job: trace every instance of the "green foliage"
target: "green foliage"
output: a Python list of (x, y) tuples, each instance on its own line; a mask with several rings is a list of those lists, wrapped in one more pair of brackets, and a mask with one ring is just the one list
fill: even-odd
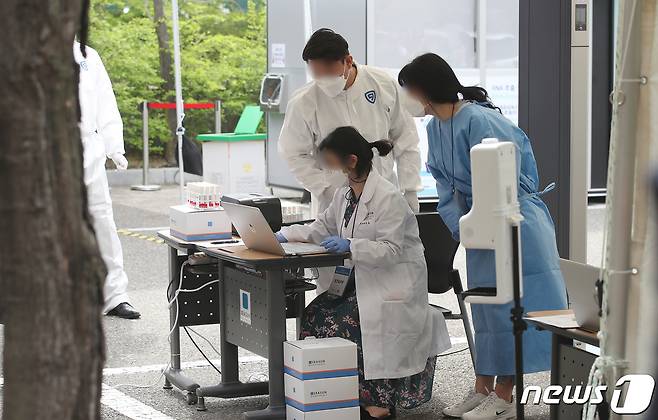
[[(232, 131), (244, 106), (257, 101), (261, 78), (266, 68), (266, 38), (264, 1), (206, 0), (179, 0), (183, 98), (187, 102), (210, 102), (220, 99), (223, 105), (222, 120), (223, 131)], [(90, 45), (100, 53), (111, 78), (123, 119), (126, 147), (134, 151), (142, 148), (142, 122), (139, 104), (144, 101), (166, 101), (167, 95), (174, 95), (163, 88), (164, 82), (159, 73), (158, 43), (153, 18), (153, 5), (151, 0), (93, 0), (90, 18)], [(173, 137), (167, 126), (164, 111), (151, 111), (149, 122), (152, 154), (162, 153), (165, 143)], [(214, 132), (214, 113), (210, 110), (187, 110), (185, 122), (186, 131), (191, 139), (199, 133)], [(165, 1), (165, 14), (170, 26), (171, 4)], [(170, 29), (170, 41), (173, 49), (173, 36)]]

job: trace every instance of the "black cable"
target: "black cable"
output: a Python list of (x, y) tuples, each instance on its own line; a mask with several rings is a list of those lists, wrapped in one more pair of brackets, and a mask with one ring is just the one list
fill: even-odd
[(186, 333), (188, 337), (196, 348), (208, 363), (221, 375), (221, 371), (215, 366), (205, 354), (197, 344), (190, 334), (187, 328), (188, 327), (183, 327), (183, 328)]
[[(187, 328), (188, 327), (183, 326), (183, 328), (191, 342), (208, 363), (221, 375), (221, 372), (209, 359), (197, 344), (190, 334)], [(173, 277), (169, 282), (166, 293), (167, 295), (167, 299), (169, 302), (171, 287), (173, 284)], [(181, 267), (181, 270), (185, 268)], [(180, 283), (178, 287), (181, 287)], [(175, 298), (178, 299), (178, 297)]]
[(453, 351), (448, 353), (444, 353), (437, 356), (439, 357), (443, 357), (452, 355), (463, 352), (469, 349), (469, 348), (467, 345), (465, 348), (458, 350)]

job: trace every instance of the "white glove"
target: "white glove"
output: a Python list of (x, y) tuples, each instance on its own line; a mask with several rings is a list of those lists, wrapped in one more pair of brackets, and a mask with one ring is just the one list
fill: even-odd
[(418, 198), (417, 193), (416, 191), (408, 191), (404, 193), (404, 197), (412, 211), (416, 214), (420, 212), (420, 206)]
[(127, 160), (122, 153), (118, 152), (116, 152), (108, 156), (113, 162), (118, 170), (126, 170), (128, 167), (128, 162)]

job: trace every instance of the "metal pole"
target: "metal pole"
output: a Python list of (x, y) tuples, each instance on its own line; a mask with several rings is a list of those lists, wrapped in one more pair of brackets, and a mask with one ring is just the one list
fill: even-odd
[(183, 137), (185, 130), (183, 126), (184, 115), (184, 111), (182, 93), (181, 70), (180, 44), (179, 35), (178, 3), (177, 0), (172, 0), (172, 23), (174, 55), (174, 67), (175, 83), (176, 101), (177, 127), (176, 132), (178, 143), (179, 172), (180, 188), (180, 195), (181, 203), (185, 202), (184, 193), (184, 168), (182, 146), (183, 148)]
[(221, 133), (221, 100), (217, 100), (216, 102), (215, 100), (215, 133)]
[[(311, 4), (311, 0), (303, 0), (303, 16), (304, 34), (304, 38), (305, 42), (309, 39), (313, 32), (313, 26)], [(306, 82), (309, 82), (313, 79), (308, 66), (305, 66), (306, 74)]]
[[(624, 82), (630, 79), (638, 80), (640, 76), (640, 28), (641, 20), (640, 11), (642, 2), (637, 1), (620, 2), (620, 12), (619, 33), (616, 46), (617, 54), (621, 59), (616, 62), (615, 85), (612, 95), (613, 103), (613, 116), (607, 189), (607, 232), (604, 269), (605, 291), (603, 305), (601, 355), (610, 357), (614, 361), (626, 361), (626, 336), (629, 286), (631, 274), (631, 262), (634, 181), (636, 174), (637, 117), (641, 84), (637, 82)], [(618, 378), (624, 374), (625, 369), (621, 363), (606, 372), (606, 382), (610, 385), (615, 384)], [(618, 414), (611, 413), (611, 419), (621, 418)]]
[(513, 329), (515, 341), (515, 364), (516, 410), (516, 420), (524, 420), (524, 405), (520, 402), (523, 394), (524, 380), (523, 376), (524, 372), (523, 365), (523, 348), (522, 341), (523, 333), (527, 328), (526, 322), (523, 319), (524, 310), (521, 300), (521, 285), (522, 277), (520, 247), (520, 229), (518, 225), (512, 225), (512, 244), (513, 270), (513, 283), (514, 305), (511, 311), (511, 319), (513, 323)]
[(476, 43), (476, 57), (479, 70), (480, 86), (485, 87), (486, 89), (487, 69), (487, 50), (486, 46), (487, 42), (486, 38), (487, 32), (487, 0), (478, 0), (477, 5)]
[(149, 119), (148, 106), (148, 102), (144, 101), (142, 104), (143, 135), (143, 181), (142, 185), (135, 185), (131, 186), (131, 190), (144, 191), (155, 191), (160, 189), (160, 185), (149, 185), (148, 182), (149, 160), (149, 128), (148, 123)]
[(143, 185), (147, 185), (148, 183), (149, 152), (149, 137), (148, 120), (149, 116), (148, 109), (148, 104), (145, 100), (143, 103), (143, 113), (142, 111), (143, 119)]

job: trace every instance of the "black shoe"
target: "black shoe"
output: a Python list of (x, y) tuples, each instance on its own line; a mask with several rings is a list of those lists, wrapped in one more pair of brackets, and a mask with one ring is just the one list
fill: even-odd
[(127, 302), (123, 302), (118, 305), (107, 313), (108, 316), (114, 316), (125, 319), (137, 319), (141, 317), (141, 314), (137, 311)]
[(360, 406), (360, 419), (363, 420), (390, 420), (395, 418), (395, 411), (394, 409), (390, 409), (390, 413), (387, 415), (383, 417), (374, 417), (362, 406)]

